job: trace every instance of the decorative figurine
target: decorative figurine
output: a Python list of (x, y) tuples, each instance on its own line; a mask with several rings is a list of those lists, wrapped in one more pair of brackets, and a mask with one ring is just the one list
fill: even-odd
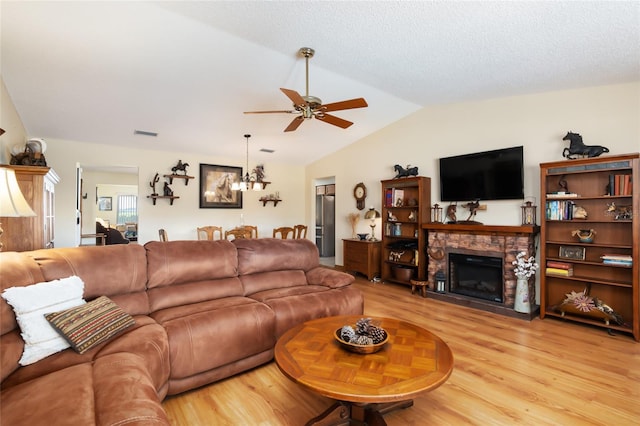
[(394, 222), (398, 220), (396, 216), (390, 211), (388, 211), (388, 219), (386, 219), (390, 222)]
[(559, 192), (563, 192), (568, 194), (570, 192), (568, 188), (568, 184), (565, 178), (565, 175), (561, 175), (559, 179), (558, 185), (561, 191)]
[(620, 206), (616, 206), (615, 202), (607, 203), (607, 213), (613, 213), (616, 220), (627, 220), (632, 219), (632, 205)]
[(588, 215), (586, 210), (583, 207), (579, 206), (575, 206), (574, 208), (573, 215), (573, 219), (586, 219)]
[(479, 200), (476, 201), (470, 202), (468, 202), (462, 206), (468, 209), (469, 209), (470, 213), (468, 219), (467, 217), (467, 221), (470, 221), (474, 216), (475, 218), (476, 213), (480, 206)]
[(581, 243), (592, 243), (597, 233), (594, 229), (578, 229), (571, 232), (571, 235), (578, 238)]
[(417, 176), (418, 174), (418, 166), (412, 167), (411, 168), (408, 164), (406, 169), (397, 164), (393, 166), (396, 173), (395, 179), (403, 177)]
[(256, 166), (256, 167), (252, 172), (255, 176), (256, 182), (261, 183), (264, 181), (265, 176), (264, 169), (264, 165), (260, 164)]
[(153, 179), (149, 184), (152, 189), (153, 189), (152, 196), (158, 196), (155, 185), (159, 182), (159, 175), (160, 174), (156, 173)]
[(180, 161), (179, 159), (178, 162), (175, 166), (171, 168), (172, 173), (177, 174), (178, 171), (182, 171), (185, 176), (187, 175), (187, 168), (189, 165), (189, 163), (182, 163), (181, 159)]
[(173, 192), (168, 183), (169, 182), (165, 182), (164, 184), (163, 191), (164, 196), (173, 196)]
[(449, 220), (449, 223), (456, 223), (457, 221), (456, 213), (457, 209), (457, 205), (458, 204), (454, 203), (448, 206), (446, 212), (446, 216)]
[(579, 157), (586, 157), (590, 158), (597, 157), (604, 153), (608, 153), (609, 149), (603, 146), (595, 145), (585, 145), (580, 134), (569, 131), (562, 140), (565, 141), (569, 140), (570, 144), (569, 148), (564, 148), (562, 155), (568, 159), (575, 159)]

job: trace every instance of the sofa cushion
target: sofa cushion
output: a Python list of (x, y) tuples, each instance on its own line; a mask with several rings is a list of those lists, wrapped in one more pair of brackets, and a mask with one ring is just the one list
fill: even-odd
[(259, 239), (237, 239), (232, 242), (236, 247), (238, 251), (238, 272), (240, 276), (263, 272), (289, 270), (298, 270), (307, 271), (315, 267), (319, 266), (319, 259), (317, 247), (309, 240), (304, 239), (290, 240), (267, 238), (261, 238)]
[(144, 245), (147, 255), (147, 265), (149, 278), (148, 283), (148, 288), (153, 288), (191, 282), (212, 280), (237, 276), (237, 253), (235, 247), (231, 242), (225, 240), (217, 241), (203, 240), (201, 241), (173, 241), (165, 242), (151, 241)]
[(47, 320), (71, 345), (77, 352), (81, 354), (105, 341), (110, 339), (135, 324), (134, 319), (106, 296), (102, 296), (81, 306), (44, 315)]
[(166, 328), (170, 346), (171, 378), (183, 378), (198, 374), (270, 349), (275, 345), (274, 328), (275, 320), (273, 311), (263, 304), (245, 297), (232, 297), (165, 309), (153, 313), (152, 317)]
[(21, 335), (25, 343), (23, 354), (19, 361), (20, 365), (28, 365), (69, 347), (69, 343), (46, 321), (45, 314), (85, 304), (83, 297), (84, 282), (77, 275), (66, 278), (22, 287), (13, 287), (5, 289), (1, 296), (14, 308), (17, 321), (21, 330)]
[(3, 424), (12, 425), (123, 425), (127, 424), (150, 425), (170, 425), (147, 373), (144, 359), (134, 354), (117, 353), (92, 362), (84, 363), (58, 370), (34, 380), (27, 381), (11, 388), (3, 389), (0, 395), (0, 416)]
[(136, 243), (127, 245), (93, 246), (36, 250), (26, 253), (39, 265), (43, 275), (47, 281), (74, 275), (80, 276), (85, 284), (84, 295), (85, 299), (90, 300), (104, 295), (109, 297), (125, 311), (132, 315), (144, 315), (149, 313), (149, 307), (146, 293), (147, 265), (144, 248)]
[[(81, 354), (69, 349), (54, 354), (44, 360), (27, 366), (21, 367), (3, 381), (2, 385), (3, 389), (15, 386), (25, 382), (35, 380), (59, 370), (86, 363), (90, 363), (102, 357), (119, 353), (132, 353), (144, 358), (147, 369), (159, 394), (165, 395), (169, 374), (169, 351), (167, 335), (163, 327), (151, 318), (147, 316), (135, 316), (135, 325), (113, 339), (103, 343)], [(15, 333), (17, 341), (21, 341), (20, 337), (15, 332), (2, 337), (8, 337)], [(4, 354), (7, 349), (4, 345), (0, 353)]]
[(247, 275), (242, 275), (240, 278), (245, 294), (253, 298), (253, 294), (269, 290), (281, 288), (307, 286), (307, 280), (304, 271), (300, 270), (287, 270), (285, 271), (274, 271), (258, 273)]

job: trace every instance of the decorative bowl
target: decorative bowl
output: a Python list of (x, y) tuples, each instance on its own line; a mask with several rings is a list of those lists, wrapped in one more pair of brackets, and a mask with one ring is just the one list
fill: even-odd
[(336, 330), (334, 334), (335, 338), (342, 347), (348, 351), (360, 354), (370, 354), (375, 353), (381, 350), (383, 346), (389, 341), (389, 336), (385, 329), (385, 339), (381, 342), (376, 344), (366, 345), (361, 345), (350, 343), (346, 341), (341, 338), (341, 333), (342, 327)]
[(369, 234), (367, 233), (358, 233), (357, 235), (360, 241), (361, 240), (363, 241), (366, 240)]

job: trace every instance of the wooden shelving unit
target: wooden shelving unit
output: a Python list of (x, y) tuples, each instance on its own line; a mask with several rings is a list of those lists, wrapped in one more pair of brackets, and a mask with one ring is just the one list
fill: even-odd
[[(419, 280), (426, 280), (426, 240), (421, 226), (430, 220), (430, 211), (431, 199), (430, 194), (431, 182), (429, 177), (418, 176), (381, 181), (382, 187), (382, 242), (381, 265), (381, 277), (383, 281), (392, 281), (411, 286), (410, 279)], [(404, 253), (398, 257), (392, 254)]]
[[(640, 155), (636, 154), (561, 161), (541, 164), (541, 222), (540, 317), (556, 317), (632, 334), (636, 341), (640, 341), (640, 294), (639, 283), (640, 271), (639, 259), (640, 249), (640, 175), (639, 171)], [(623, 325), (610, 321), (607, 325), (602, 318), (580, 313), (561, 313), (559, 306), (570, 291), (580, 292), (589, 288), (589, 295), (601, 300), (623, 317)], [(545, 274), (547, 261), (569, 263), (573, 270), (573, 276), (560, 276)], [(632, 188), (628, 194), (609, 190), (610, 177), (616, 175), (627, 176)], [(605, 264), (602, 259), (602, 255), (615, 255), (630, 256), (632, 262), (629, 266)], [(581, 242), (571, 233), (578, 229), (593, 229), (596, 233), (592, 243)], [(612, 202), (617, 206), (631, 206), (632, 218), (616, 218), (616, 214), (607, 208)], [(560, 214), (555, 211), (574, 212), (576, 207), (582, 207), (588, 213), (585, 219), (574, 218), (569, 214)], [(560, 180), (565, 180), (571, 196), (548, 195), (558, 192)], [(571, 259), (560, 255), (561, 246), (566, 251), (579, 253)]]

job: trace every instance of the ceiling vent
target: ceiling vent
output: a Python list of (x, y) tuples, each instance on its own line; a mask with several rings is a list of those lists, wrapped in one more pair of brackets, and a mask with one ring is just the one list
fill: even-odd
[(154, 132), (138, 130), (134, 130), (134, 135), (141, 135), (146, 136), (157, 137), (158, 135), (158, 133)]

